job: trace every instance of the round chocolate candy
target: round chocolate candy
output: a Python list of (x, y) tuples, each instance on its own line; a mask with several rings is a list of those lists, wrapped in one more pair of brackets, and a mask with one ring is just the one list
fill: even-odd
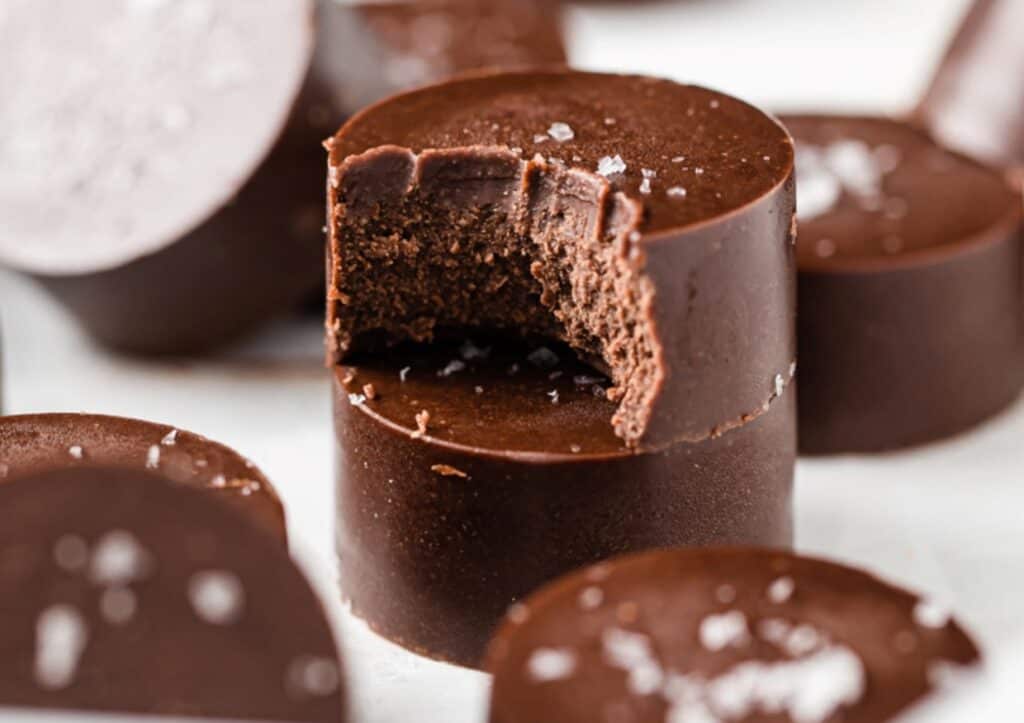
[(398, 347), (387, 353), (358, 354), (335, 374), (335, 418), (338, 449), (338, 549), (342, 588), (354, 611), (379, 633), (424, 655), (478, 667), (487, 640), (508, 605), (565, 572), (616, 554), (653, 547), (723, 543), (789, 545), (792, 537), (791, 494), (796, 399), (786, 391), (764, 415), (719, 437), (637, 454), (615, 436), (609, 423), (616, 405), (605, 397), (610, 380), (575, 360), (571, 350), (559, 345), (530, 345), (480, 339), (470, 342)]
[(282, 542), (286, 542), (286, 527), (283, 507), (270, 481), (249, 461), (231, 449), (198, 435), (169, 426), (139, 420), (90, 414), (32, 414), (0, 417), (0, 483), (46, 471), (86, 467), (121, 468), (162, 477), (172, 483), (199, 488), (235, 507)]
[(800, 447), (805, 453), (874, 452), (927, 442), (958, 433), (998, 412), (1018, 397), (1024, 377), (1024, 294), (1022, 288), (1021, 202), (1000, 173), (935, 144), (928, 136), (900, 121), (867, 117), (799, 116), (784, 119), (797, 141), (800, 230), (797, 248), (799, 273)]
[(0, 84), (7, 90), (0, 117), (6, 140), (0, 147), (0, 217), (4, 218), (0, 262), (32, 275), (60, 299), (94, 337), (119, 349), (150, 353), (187, 353), (216, 345), (283, 311), (315, 289), (322, 272), (322, 153), (299, 99), (314, 51), (313, 2), (95, 0), (86, 4), (64, 0), (11, 0), (0, 15)]
[(890, 720), (953, 673), (978, 662), (978, 650), (945, 608), (853, 568), (773, 550), (728, 549), (666, 550), (613, 560), (567, 576), (513, 607), (489, 646), (486, 669), (494, 675), (489, 723), (667, 723), (879, 723)]
[[(620, 552), (667, 545), (713, 543), (790, 544), (795, 401), (786, 391), (794, 371), (793, 153), (790, 138), (775, 121), (745, 103), (710, 90), (650, 78), (551, 70), (472, 75), (386, 100), (354, 117), (330, 142), (330, 261), (328, 344), (332, 359), (358, 367), (338, 370), (335, 388), (342, 586), (357, 612), (383, 634), (431, 656), (477, 665), (488, 634), (506, 605), (568, 569)], [(495, 349), (491, 357), (455, 347), (382, 352), (403, 340), (463, 339), (467, 328), (561, 339), (573, 350)], [(589, 384), (576, 388), (572, 379), (596, 374), (592, 367), (556, 365), (578, 354), (608, 377), (595, 397)]]
[(2, 706), (149, 714), (341, 723), (346, 717), (338, 650), (319, 600), (277, 539), (237, 510), (192, 486), (171, 484), (150, 471), (120, 467), (72, 467), (44, 471), (0, 485), (0, 698)]

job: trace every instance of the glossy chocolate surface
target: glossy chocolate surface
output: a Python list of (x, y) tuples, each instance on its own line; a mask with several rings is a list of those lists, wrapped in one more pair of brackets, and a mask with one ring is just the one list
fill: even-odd
[(282, 504), (270, 481), (249, 461), (225, 446), (184, 430), (134, 419), (86, 414), (32, 414), (0, 417), (0, 483), (53, 470), (96, 467), (124, 469), (161, 477), (172, 483), (199, 488), (224, 501), (244, 513), (282, 542), (286, 540), (285, 518)]
[(999, 172), (942, 148), (906, 123), (879, 118), (808, 116), (784, 119), (798, 143), (800, 228), (798, 240), (801, 450), (808, 453), (873, 452), (921, 444), (959, 433), (1000, 411), (1018, 397), (1024, 375), (1024, 307), (1019, 199)]
[(339, 723), (346, 717), (337, 647), (319, 601), (278, 540), (239, 512), (206, 493), (143, 470), (99, 467), (52, 468), (0, 485), (0, 651), (0, 704), (38, 708)]
[(790, 389), (774, 400), (768, 413), (715, 439), (675, 445), (657, 452), (635, 453), (612, 434), (609, 420), (616, 406), (596, 392), (609, 382), (574, 359), (569, 349), (553, 344), (502, 343), (477, 337), (471, 345), (457, 340), (428, 346), (400, 346), (387, 353), (357, 355), (335, 375), (335, 420), (338, 448), (338, 546), (342, 591), (356, 613), (380, 634), (427, 656), (478, 667), (486, 641), (507, 606), (543, 584), (575, 568), (620, 553), (656, 547), (723, 543), (786, 546), (792, 541), (791, 493), (796, 399)]
[(485, 668), (494, 675), (490, 719), (492, 723), (580, 723), (603, 720), (661, 723), (668, 721), (712, 721), (752, 723), (822, 723), (830, 721), (877, 723), (889, 720), (963, 666), (977, 662), (978, 649), (944, 608), (853, 568), (776, 551), (739, 548), (656, 552), (616, 559), (567, 576), (513, 607), (491, 643)]
[(562, 71), (526, 71), (472, 76), (391, 98), (361, 113), (344, 126), (330, 145), (330, 209), (331, 253), (327, 349), (335, 362), (352, 352), (409, 339), (427, 342), (446, 327), (478, 327), (539, 334), (561, 339), (612, 377), (618, 407), (611, 424), (628, 445), (648, 450), (711, 438), (762, 413), (793, 361), (792, 142), (775, 121), (745, 103), (713, 91), (651, 78)]

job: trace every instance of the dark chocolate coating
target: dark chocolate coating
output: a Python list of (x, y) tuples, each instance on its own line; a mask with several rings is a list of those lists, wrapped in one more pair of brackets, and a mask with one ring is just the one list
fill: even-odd
[(0, 483), (53, 470), (86, 467), (121, 468), (132, 471), (146, 471), (147, 475), (160, 476), (173, 483), (202, 489), (239, 510), (283, 543), (287, 540), (284, 511), (278, 495), (270, 482), (253, 464), (231, 449), (198, 435), (169, 426), (134, 419), (86, 414), (32, 414), (0, 417)]
[(998, 412), (1017, 398), (1024, 380), (1024, 338), (1020, 202), (998, 172), (942, 148), (907, 124), (884, 119), (805, 116), (784, 119), (798, 143), (798, 152), (853, 142), (888, 160), (892, 168), (879, 176), (877, 194), (860, 196), (845, 188), (831, 206), (809, 219), (801, 215), (798, 249), (799, 283), (800, 451), (811, 454), (882, 451), (928, 442), (958, 433)]
[[(90, 120), (112, 102), (105, 84), (116, 71), (108, 58), (92, 69), (94, 58), (71, 55), (71, 61), (97, 72), (99, 87), (87, 93), (73, 84), (55, 84), (39, 105), (74, 106), (74, 139), (51, 138), (49, 144), (79, 145), (96, 142), (108, 152), (80, 168), (78, 184), (52, 183), (51, 196), (91, 198), (75, 202), (73, 214), (93, 214), (118, 220), (70, 242), (68, 224), (81, 220), (61, 206), (52, 220), (41, 220), (28, 210), (45, 205), (41, 197), (30, 204), (15, 196), (7, 209), (22, 225), (13, 224), (0, 242), (0, 261), (35, 277), (61, 301), (95, 339), (120, 350), (151, 355), (201, 352), (230, 340), (290, 308), (316, 288), (322, 271), (322, 172), (321, 131), (312, 127), (298, 97), (313, 54), (313, 2), (296, 0), (285, 7), (229, 2), (200, 6), (175, 3), (136, 10), (98, 2), (95, 16), (81, 30), (84, 48), (105, 43), (100, 30), (128, 22), (111, 47), (137, 48), (153, 74), (147, 83), (165, 94), (143, 111), (157, 116), (146, 124), (111, 129)], [(154, 64), (148, 55), (159, 54), (160, 35), (182, 27), (192, 27), (175, 53), (213, 58), (198, 69), (178, 60)], [(151, 192), (144, 198), (115, 193), (94, 179), (99, 169), (120, 164), (134, 174), (129, 187), (142, 185)], [(267, 129), (259, 148), (224, 148), (223, 116), (242, 126)], [(167, 185), (203, 187), (209, 196), (178, 205), (163, 202), (159, 193)], [(65, 5), (46, 2), (18, 12), (28, 17), (67, 13)], [(119, 120), (136, 112), (128, 89), (107, 112)], [(158, 164), (178, 162), (176, 156), (186, 157), (185, 165), (162, 177)], [(278, 34), (257, 40), (253, 29), (269, 22)], [(263, 51), (232, 58), (233, 41), (251, 52), (254, 47)], [(211, 111), (206, 102), (230, 94), (234, 99)], [(48, 254), (24, 253), (26, 245), (51, 246)], [(144, 132), (152, 145), (143, 152), (136, 145)], [(17, 59), (21, 39), (12, 37), (9, 46)], [(52, 27), (78, 22), (75, 18), (59, 17)], [(205, 83), (225, 85), (224, 89), (210, 90)], [(67, 43), (67, 54), (75, 53), (76, 44)], [(168, 122), (166, 132), (150, 129)], [(163, 192), (176, 199), (175, 187)], [(175, 208), (165, 218), (164, 205)], [(29, 40), (38, 31), (21, 33)], [(52, 40), (50, 48), (66, 45)]]
[(978, 662), (978, 652), (973, 642), (943, 608), (858, 570), (832, 563), (771, 550), (722, 549), (661, 551), (617, 559), (574, 573), (542, 589), (514, 608), (490, 644), (486, 668), (493, 676), (490, 723), (589, 723), (596, 720), (659, 723), (666, 721), (717, 721), (733, 723), (884, 723), (935, 688), (941, 673)]
[[(443, 326), (481, 326), (533, 332), (561, 338), (613, 375), (621, 405), (614, 421), (618, 435), (642, 450), (704, 440), (760, 414), (793, 362), (792, 142), (775, 121), (745, 103), (713, 91), (650, 78), (563, 71), (524, 71), (466, 77), (389, 99), (355, 116), (330, 142), (331, 261), (328, 318), (328, 350), (335, 362), (372, 340), (430, 339)], [(437, 226), (415, 227), (418, 218), (449, 214)], [(506, 246), (488, 253), (487, 242), (500, 234)]]
[(915, 120), (927, 127), (945, 144), (997, 165), (1015, 168), (1018, 173), (1024, 170), (1024, 104), (1021, 100), (1024, 89), (1024, 46), (1019, 39), (1024, 23), (1024, 6), (1017, 0), (975, 0), (948, 48), (922, 100), (914, 113)]
[(37, 473), (0, 486), (0, 694), (0, 704), (21, 707), (339, 723), (346, 718), (338, 650), (319, 600), (277, 539), (233, 509), (209, 495), (142, 470), (96, 467), (74, 467)]
[[(335, 379), (335, 420), (338, 448), (338, 547), (342, 591), (355, 610), (376, 632), (427, 656), (478, 667), (486, 641), (506, 607), (539, 586), (575, 568), (620, 553), (656, 547), (722, 543), (788, 546), (792, 538), (791, 498), (796, 402), (791, 389), (775, 400), (766, 414), (717, 438), (641, 453), (632, 452), (613, 434), (609, 421), (616, 405), (594, 391), (609, 385), (563, 347), (552, 346), (561, 363), (539, 367), (527, 360), (532, 346), (496, 342), (487, 359), (460, 356), (458, 343), (398, 348), (387, 354), (354, 356), (355, 369), (338, 367)], [(417, 414), (426, 427), (420, 435)]]

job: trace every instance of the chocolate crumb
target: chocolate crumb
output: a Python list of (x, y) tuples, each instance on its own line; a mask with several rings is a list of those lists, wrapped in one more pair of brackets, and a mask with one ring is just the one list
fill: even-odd
[(443, 464), (436, 464), (431, 466), (432, 471), (442, 476), (449, 477), (457, 477), (465, 479), (468, 479), (468, 475), (463, 471), (449, 465)]

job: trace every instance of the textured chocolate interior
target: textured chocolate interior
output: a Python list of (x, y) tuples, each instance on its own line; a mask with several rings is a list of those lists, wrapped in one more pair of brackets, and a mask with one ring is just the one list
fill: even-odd
[[(788, 171), (792, 152), (783, 130), (762, 114), (738, 101), (707, 90), (644, 78), (559, 72), (476, 77), (390, 100), (357, 116), (331, 141), (332, 234), (334, 255), (329, 292), (328, 345), (334, 361), (366, 341), (427, 340), (447, 328), (482, 327), (551, 336), (564, 341), (614, 379), (608, 397), (620, 403), (612, 422), (619, 437), (635, 444), (644, 433), (665, 377), (661, 337), (654, 321), (654, 285), (646, 272), (646, 236), (702, 222), (746, 205), (777, 186)], [(682, 142), (674, 150), (657, 142), (669, 122)]]

